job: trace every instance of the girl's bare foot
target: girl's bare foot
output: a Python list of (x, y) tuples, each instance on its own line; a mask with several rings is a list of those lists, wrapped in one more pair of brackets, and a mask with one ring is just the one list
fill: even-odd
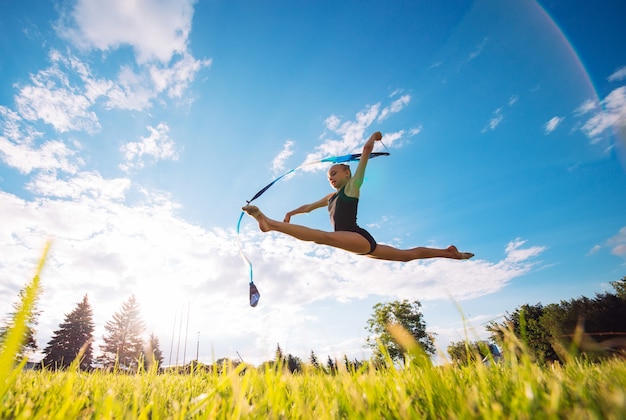
[(452, 245), (447, 248), (448, 251), (452, 253), (454, 259), (459, 259), (463, 260), (472, 258), (474, 255), (473, 253), (465, 252), (459, 252), (457, 248), (453, 245)]
[(269, 223), (267, 217), (261, 212), (259, 208), (255, 206), (248, 205), (243, 207), (242, 206), (242, 210), (248, 214), (256, 219), (259, 224), (259, 227), (262, 232), (266, 232), (270, 230)]

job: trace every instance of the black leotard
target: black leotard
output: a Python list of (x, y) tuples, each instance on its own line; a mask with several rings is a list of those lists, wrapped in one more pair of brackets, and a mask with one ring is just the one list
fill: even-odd
[(370, 251), (364, 254), (371, 254), (375, 249), (377, 244), (371, 234), (364, 229), (358, 226), (356, 221), (357, 217), (358, 202), (359, 198), (347, 196), (344, 191), (345, 185), (329, 199), (328, 207), (331, 223), (336, 231), (345, 231), (356, 232), (365, 238), (370, 243)]

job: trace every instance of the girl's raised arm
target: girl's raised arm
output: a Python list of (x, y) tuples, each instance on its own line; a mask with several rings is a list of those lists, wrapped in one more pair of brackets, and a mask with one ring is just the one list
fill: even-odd
[(376, 132), (371, 135), (368, 141), (364, 144), (361, 156), (357, 167), (350, 181), (346, 186), (345, 192), (348, 196), (357, 197), (359, 196), (359, 191), (364, 179), (365, 171), (370, 154), (373, 150), (375, 141), (379, 141), (383, 138), (381, 132)]

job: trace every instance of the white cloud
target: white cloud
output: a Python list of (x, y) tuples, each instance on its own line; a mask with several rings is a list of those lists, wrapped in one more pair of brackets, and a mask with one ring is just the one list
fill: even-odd
[[(545, 247), (524, 247), (525, 241), (517, 240), (507, 245), (505, 259), (495, 263), (480, 260), (458, 261), (441, 259), (435, 260), (414, 261), (408, 264), (379, 261), (354, 255), (328, 247), (298, 241), (279, 234), (260, 234), (247, 237), (244, 248), (255, 265), (255, 275), (259, 277), (272, 276), (271, 292), (280, 301), (296, 301), (303, 304), (326, 299), (336, 299), (340, 301), (348, 301), (374, 295), (390, 298), (428, 300), (453, 298), (460, 301), (499, 291), (512, 279), (528, 272), (536, 264), (533, 260), (544, 251)], [(392, 288), (380, 279), (394, 279)], [(276, 275), (276, 267), (280, 267), (280, 276)], [(337, 270), (336, 266), (341, 266), (343, 270)], [(291, 256), (285, 260), (285, 255)], [(447, 279), (442, 283), (441, 278)]]
[(22, 118), (31, 121), (41, 120), (53, 126), (55, 130), (62, 133), (69, 131), (84, 131), (90, 133), (95, 133), (101, 128), (95, 113), (89, 110), (91, 103), (78, 88), (71, 86), (66, 74), (55, 64), (50, 68), (39, 72), (31, 78), (31, 84), (22, 87), (15, 99), (17, 110)]
[(626, 127), (626, 85), (612, 90), (602, 102), (603, 109), (599, 110), (585, 122), (581, 130), (592, 140), (596, 138), (608, 129), (612, 127), (617, 128), (622, 128)]
[[(304, 162), (316, 161), (328, 156), (340, 155), (353, 152), (361, 147), (367, 134), (366, 132), (372, 123), (375, 122), (380, 110), (380, 103), (373, 105), (367, 106), (356, 114), (354, 121), (348, 121), (342, 122), (338, 116), (332, 115), (325, 120), (326, 129), (341, 136), (341, 140), (327, 139), (321, 145), (316, 147), (316, 151), (312, 153), (308, 154)], [(307, 168), (312, 170), (312, 167)]]
[(602, 247), (599, 245), (594, 245), (589, 251), (587, 254), (589, 257), (589, 255), (593, 255), (599, 252), (600, 251)]
[[(199, 70), (210, 65), (210, 60), (197, 60), (185, 53), (168, 67), (160, 63), (154, 63), (136, 70), (126, 65), (122, 65), (115, 81), (95, 77), (89, 67), (78, 58), (70, 54), (64, 55), (53, 49), (49, 56), (52, 64), (48, 69), (42, 70), (31, 77), (30, 83), (20, 87), (15, 99), (17, 113), (11, 118), (14, 123), (20, 120), (34, 123), (40, 120), (52, 126), (57, 132), (82, 131), (93, 135), (101, 129), (98, 117), (94, 110), (97, 101), (101, 99), (106, 109), (114, 108), (134, 110), (143, 110), (151, 106), (153, 100), (163, 93), (172, 98), (181, 98)], [(4, 110), (2, 115), (6, 121), (10, 117)]]
[(607, 245), (611, 248), (611, 253), (615, 255), (626, 259), (626, 225), (620, 229), (618, 233), (612, 237), (607, 241)]
[[(499, 107), (493, 112), (491, 117), (487, 123), (480, 132), (485, 134), (486, 132), (495, 130), (503, 120), (504, 116), (502, 107)], [(518, 102), (519, 98), (517, 95), (512, 95), (507, 101), (507, 106), (512, 107)]]
[(407, 94), (394, 101), (388, 106), (382, 109), (377, 119), (378, 122), (381, 122), (388, 118), (391, 114), (400, 112), (405, 106), (409, 104), (411, 96)]
[(409, 135), (412, 136), (418, 135), (418, 134), (422, 132), (423, 128), (423, 127), (420, 123), (420, 125), (409, 130)]
[(523, 248), (527, 241), (517, 238), (516, 240), (512, 241), (507, 245), (505, 250), (507, 254), (506, 261), (510, 262), (515, 263), (525, 262), (539, 255), (545, 251), (546, 247), (538, 246), (527, 248)]
[(626, 258), (626, 243), (621, 244), (617, 245), (612, 249), (611, 253), (617, 256), (624, 258)]
[(0, 136), (0, 155), (3, 161), (8, 165), (15, 168), (23, 174), (28, 174), (37, 169), (48, 170), (58, 169), (70, 173), (74, 173), (85, 163), (81, 158), (77, 156), (76, 151), (69, 148), (61, 141), (47, 141), (38, 147), (32, 147), (26, 144), (15, 144), (4, 137)]
[(107, 92), (106, 105), (109, 108), (115, 108), (141, 111), (150, 107), (153, 99), (157, 96), (158, 90), (152, 84), (148, 73), (144, 72), (136, 72), (128, 66), (122, 66), (118, 74), (117, 83)]
[(553, 132), (560, 124), (564, 119), (564, 117), (560, 117), (556, 116), (552, 117), (549, 121), (544, 124), (544, 129), (546, 134), (549, 134)]
[(74, 173), (85, 163), (74, 148), (68, 147), (62, 140), (49, 140), (41, 142), (43, 134), (35, 129), (31, 123), (21, 118), (19, 114), (3, 106), (0, 106), (0, 158), (5, 164), (16, 169), (23, 174), (28, 174), (37, 169), (46, 170), (60, 170), (70, 173)]
[(275, 175), (276, 173), (285, 171), (285, 162), (289, 157), (293, 155), (293, 147), (294, 143), (292, 140), (288, 140), (284, 143), (282, 151), (272, 160), (271, 168)]
[(601, 106), (599, 102), (595, 99), (589, 99), (585, 101), (573, 112), (578, 116), (581, 116), (594, 111), (599, 110)]
[(468, 62), (476, 58), (481, 54), (485, 47), (488, 41), (488, 37), (485, 37), (477, 47), (471, 52), (470, 53), (466, 61), (467, 62)]
[(158, 92), (166, 90), (169, 97), (173, 98), (177, 98), (181, 97), (188, 86), (190, 82), (194, 80), (196, 74), (201, 68), (210, 66), (211, 60), (207, 59), (201, 60), (197, 60), (186, 52), (179, 61), (174, 62), (171, 66), (167, 67), (157, 64), (151, 65), (149, 70), (151, 77), (153, 83)]
[(607, 78), (607, 80), (612, 82), (616, 81), (620, 81), (626, 79), (626, 66), (622, 66), (613, 73)]
[(140, 142), (129, 142), (122, 146), (120, 150), (124, 153), (125, 163), (119, 165), (122, 170), (127, 171), (144, 167), (145, 163), (145, 158), (148, 157), (154, 162), (165, 159), (178, 160), (178, 154), (175, 143), (169, 136), (169, 128), (166, 123), (161, 123), (155, 128), (148, 126), (147, 128), (150, 132), (149, 137), (142, 137)]
[(481, 131), (483, 133), (495, 130), (500, 123), (501, 123), (503, 119), (502, 110), (501, 108), (497, 108), (493, 113), (487, 124)]
[(155, 60), (168, 64), (174, 55), (181, 54), (187, 51), (188, 38), (191, 28), (195, 0), (137, 0), (133, 1), (115, 0), (104, 2), (96, 0), (78, 0), (73, 9), (58, 28), (60, 34), (78, 47), (87, 49), (112, 50), (128, 45), (134, 50), (137, 62), (141, 64)]
[[(343, 121), (338, 115), (330, 115), (325, 121), (325, 128), (332, 133), (341, 137), (341, 140), (331, 139), (326, 139), (321, 145), (317, 146), (315, 152), (309, 153), (303, 162), (309, 162), (316, 161), (328, 156), (333, 156), (356, 152), (360, 151), (363, 144), (374, 130), (370, 127), (374, 122), (381, 122), (381, 115), (385, 119), (390, 115), (401, 111), (410, 101), (410, 95), (403, 95), (402, 97), (394, 101), (388, 106), (381, 110), (381, 103), (367, 106), (356, 114), (354, 120)], [(383, 141), (386, 146), (390, 146), (403, 138), (405, 134), (405, 130), (397, 130), (399, 131), (388, 133), (383, 133)], [(418, 134), (423, 127), (419, 126), (410, 131), (411, 136)], [(305, 168), (305, 170), (317, 170), (315, 166)]]
[(594, 245), (587, 254), (588, 256), (593, 255), (597, 253), (604, 248), (608, 248), (610, 251), (610, 253), (619, 257), (626, 259), (626, 226), (624, 226), (614, 235), (607, 240), (601, 245)]
[(113, 201), (118, 200), (124, 200), (126, 191), (130, 188), (130, 180), (125, 178), (109, 179), (104, 179), (98, 172), (81, 172), (61, 180), (55, 172), (45, 172), (37, 174), (27, 185), (28, 189), (34, 193), (43, 196), (66, 198), (77, 200), (85, 197), (89, 197), (95, 199), (104, 199)]

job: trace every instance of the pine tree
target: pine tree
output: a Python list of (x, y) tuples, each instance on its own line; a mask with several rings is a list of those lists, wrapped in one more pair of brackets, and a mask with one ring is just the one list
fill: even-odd
[(327, 368), (329, 372), (329, 373), (334, 374), (337, 372), (337, 363), (333, 361), (333, 360), (329, 354), (327, 361)]
[[(41, 312), (35, 308), (41, 294), (41, 289), (39, 289), (33, 306), (28, 316), (26, 330), (24, 334), (23, 343), (19, 353), (16, 355), (18, 359), (22, 359), (29, 353), (35, 352), (38, 348), (36, 340), (36, 332), (35, 327), (38, 323), (38, 318)], [(0, 329), (0, 348), (1, 350), (4, 338), (15, 323), (15, 318), (20, 311), (22, 306), (26, 289), (24, 288), (19, 291), (18, 297), (18, 301), (13, 304), (14, 310), (7, 317), (3, 325)]]
[(133, 294), (127, 301), (123, 303), (121, 311), (114, 313), (113, 319), (105, 324), (105, 329), (107, 333), (103, 338), (104, 344), (100, 346), (102, 354), (97, 360), (108, 368), (116, 366), (124, 370), (131, 370), (137, 368), (143, 352), (143, 336), (145, 329), (145, 322), (140, 318), (139, 304)]
[(277, 364), (282, 364), (285, 362), (285, 358), (282, 350), (279, 343), (277, 343), (277, 347), (275, 353), (275, 358), (274, 362)]
[(78, 303), (73, 311), (66, 315), (63, 323), (59, 324), (59, 329), (53, 332), (52, 338), (45, 349), (43, 362), (44, 366), (54, 369), (58, 369), (68, 367), (82, 351), (81, 359), (79, 365), (81, 369), (85, 370), (91, 367), (93, 351), (92, 346), (94, 327), (93, 316), (93, 312), (89, 303), (87, 295), (85, 295), (82, 301)]
[(163, 354), (161, 350), (158, 338), (152, 333), (148, 341), (148, 345), (144, 359), (148, 367), (156, 364), (157, 368), (163, 365)]
[(316, 369), (319, 369), (320, 367), (319, 361), (317, 357), (317, 356), (313, 350), (312, 349), (310, 355), (309, 360), (310, 364)]

